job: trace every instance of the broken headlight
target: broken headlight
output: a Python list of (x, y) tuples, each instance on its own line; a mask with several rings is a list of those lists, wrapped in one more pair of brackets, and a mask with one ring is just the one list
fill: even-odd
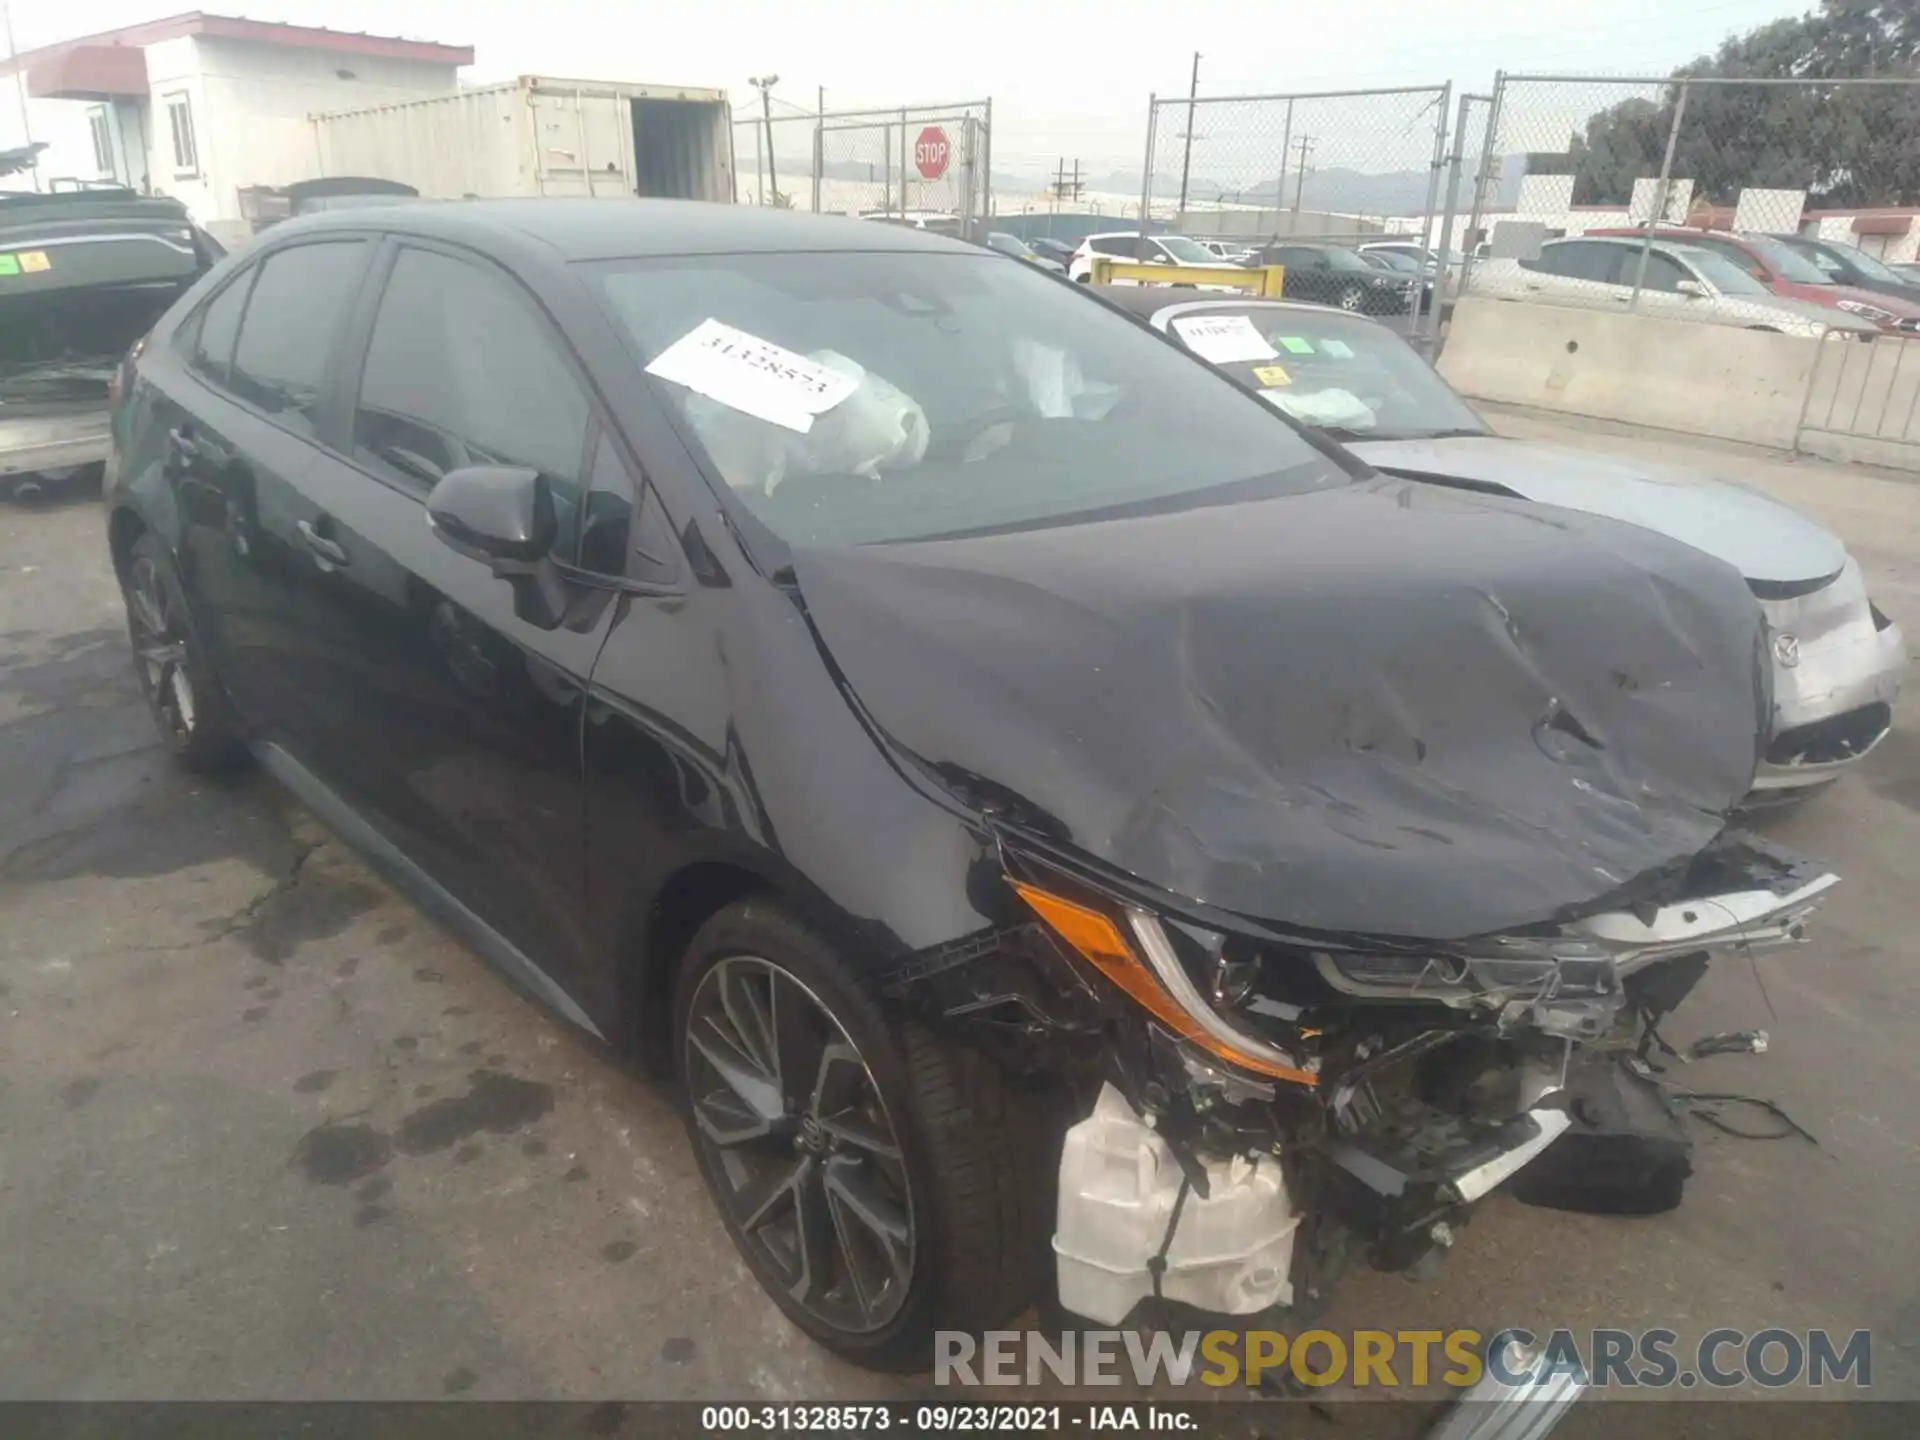
[[(1310, 1062), (1232, 1022), (1219, 1008), (1231, 993), (1244, 999), (1251, 989), (1254, 974), (1225, 959), (1217, 946), (1208, 957), (1212, 968), (1202, 984), (1190, 973), (1161, 919), (1138, 907), (1117, 905), (1110, 914), (1014, 879), (1013, 888), (1060, 939), (1177, 1037), (1245, 1071), (1309, 1086), (1317, 1084)], [(1208, 999), (1209, 991), (1222, 997), (1217, 1001)]]

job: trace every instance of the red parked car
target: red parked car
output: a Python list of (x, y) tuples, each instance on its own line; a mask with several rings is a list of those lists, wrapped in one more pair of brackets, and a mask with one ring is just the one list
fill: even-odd
[[(1884, 330), (1905, 335), (1920, 334), (1920, 302), (1837, 283), (1805, 257), (1773, 237), (1754, 233), (1679, 227), (1664, 227), (1654, 230), (1654, 237), (1713, 249), (1735, 263), (1778, 295), (1801, 299), (1842, 310), (1880, 326)], [(1645, 232), (1635, 226), (1591, 230), (1588, 235), (1637, 237)]]

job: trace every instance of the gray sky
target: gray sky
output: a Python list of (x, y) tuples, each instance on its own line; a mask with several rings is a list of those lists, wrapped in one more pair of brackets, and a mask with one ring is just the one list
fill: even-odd
[[(779, 73), (775, 96), (812, 107), (816, 86), (826, 86), (829, 107), (994, 98), (996, 171), (1039, 172), (1076, 155), (1093, 173), (1140, 168), (1148, 93), (1185, 94), (1192, 50), (1202, 50), (1202, 95), (1441, 83), (1485, 89), (1496, 70), (1659, 75), (1752, 25), (1807, 9), (1791, 0), (1717, 0), (1684, 9), (1664, 0), (1611, 0), (1608, 5), (1561, 9), (1529, 0), (1454, 0), (1442, 6), (1375, 0), (1285, 5), (1275, 0), (1217, 0), (1178, 6), (1134, 0), (984, 0), (945, 4), (874, 0), (742, 0), (624, 7), (580, 0), (461, 0), (209, 0), (213, 12), (474, 45), (476, 81), (529, 73), (726, 87), (742, 108), (749, 74)], [(22, 49), (185, 9), (193, 0), (12, 0), (13, 28)], [(1140, 36), (1126, 33), (1130, 15), (1143, 22)]]

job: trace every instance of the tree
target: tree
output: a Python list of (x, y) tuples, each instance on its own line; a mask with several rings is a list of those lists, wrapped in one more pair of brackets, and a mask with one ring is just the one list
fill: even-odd
[[(1825, 207), (1920, 204), (1920, 0), (1824, 0), (1820, 12), (1767, 24), (1723, 43), (1718, 52), (1676, 69), (1674, 81), (1695, 77), (1842, 80), (1865, 76), (1912, 78), (1914, 85), (1690, 86), (1671, 173), (1694, 181), (1695, 195), (1731, 205), (1745, 187), (1800, 189)], [(1657, 101), (1635, 96), (1591, 117), (1564, 154), (1528, 156), (1528, 173), (1575, 175), (1575, 204), (1626, 204), (1636, 178), (1658, 175), (1680, 92), (1676, 82)]]

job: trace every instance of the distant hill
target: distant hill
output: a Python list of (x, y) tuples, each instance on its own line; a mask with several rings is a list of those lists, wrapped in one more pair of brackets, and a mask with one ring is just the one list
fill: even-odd
[[(1425, 170), (1368, 174), (1347, 168), (1337, 167), (1307, 172), (1302, 198), (1305, 209), (1369, 215), (1404, 215), (1418, 213), (1426, 206), (1429, 173)], [(1294, 176), (1270, 179), (1250, 188), (1235, 190), (1198, 174), (1188, 181), (1189, 200), (1206, 204), (1221, 199), (1244, 204), (1291, 205), (1294, 198)], [(1138, 194), (1140, 174), (1117, 171), (1085, 180), (1086, 190), (1122, 194)], [(1497, 203), (1511, 205), (1517, 196), (1524, 163), (1518, 155), (1503, 165)], [(1170, 199), (1179, 193), (1179, 176), (1155, 175), (1154, 198)], [(1462, 169), (1461, 204), (1470, 202), (1472, 178), (1479, 166), (1475, 157)], [(1444, 204), (1446, 176), (1443, 172), (1435, 205)]]

